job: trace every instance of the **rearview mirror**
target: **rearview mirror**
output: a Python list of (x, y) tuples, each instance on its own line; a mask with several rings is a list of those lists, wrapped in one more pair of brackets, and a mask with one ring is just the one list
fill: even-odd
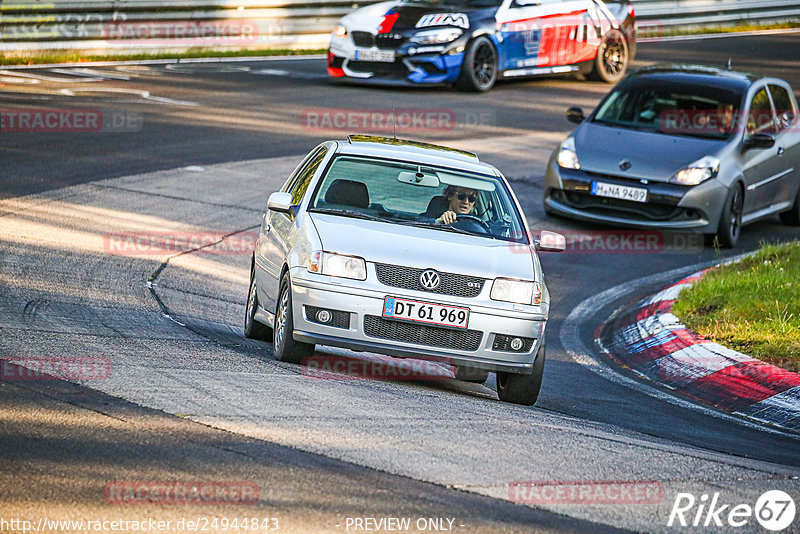
[(408, 171), (399, 172), (398, 178), (398, 182), (425, 187), (438, 187), (440, 184), (440, 180), (436, 174), (425, 174), (420, 171), (416, 172)]
[(582, 108), (578, 107), (571, 107), (566, 111), (567, 120), (574, 123), (579, 124), (585, 120), (585, 116)]
[(768, 149), (773, 147), (775, 143), (775, 139), (773, 135), (766, 133), (755, 133), (743, 141), (743, 151), (755, 148), (758, 149)]
[(291, 213), (292, 209), (292, 197), (290, 193), (278, 192), (274, 192), (269, 196), (267, 205), (268, 209), (276, 212), (287, 213)]
[(544, 230), (540, 232), (539, 237), (535, 243), (537, 251), (550, 252), (563, 252), (566, 248), (566, 239), (563, 235), (553, 232)]

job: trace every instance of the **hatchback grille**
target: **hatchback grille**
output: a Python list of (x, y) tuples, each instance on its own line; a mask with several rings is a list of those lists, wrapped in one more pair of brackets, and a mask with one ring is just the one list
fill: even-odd
[(440, 284), (435, 290), (427, 290), (423, 288), (419, 280), (420, 276), (426, 269), (376, 263), (376, 272), (379, 280), (382, 284), (405, 289), (424, 291), (432, 293), (463, 297), (475, 297), (479, 295), (486, 280), (481, 278), (450, 273), (440, 273)]
[(367, 315), (364, 318), (364, 331), (367, 336), (404, 342), (464, 351), (475, 351), (479, 348), (483, 332), (475, 330), (460, 330), (441, 328), (387, 320), (377, 316)]

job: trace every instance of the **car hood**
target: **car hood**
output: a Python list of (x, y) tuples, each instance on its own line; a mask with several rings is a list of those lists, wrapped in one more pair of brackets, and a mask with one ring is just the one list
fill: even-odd
[[(725, 141), (676, 136), (611, 127), (587, 122), (581, 125), (574, 133), (576, 150), (582, 171), (663, 182), (667, 181), (679, 170), (707, 155), (714, 155), (725, 145)], [(620, 164), (624, 159), (631, 163), (630, 168), (626, 171), (621, 170)]]
[(442, 272), (449, 272), (485, 278), (491, 278), (499, 276), (530, 280), (535, 278), (530, 246), (528, 245), (438, 230), (356, 219), (326, 214), (312, 214), (311, 218), (317, 230), (325, 251), (363, 257), (368, 262), (383, 263), (421, 268), (432, 268)]
[[(474, 7), (460, 5), (456, 2), (444, 3), (386, 1), (356, 10), (343, 18), (342, 22), (351, 31), (355, 30), (366, 31), (376, 33), (385, 16), (396, 16), (395, 20), (388, 31), (395, 32), (405, 32), (409, 30), (448, 26), (459, 27), (466, 30), (473, 25), (473, 20), (486, 17), (496, 12), (498, 8)], [(440, 17), (426, 17), (426, 15), (444, 15)]]

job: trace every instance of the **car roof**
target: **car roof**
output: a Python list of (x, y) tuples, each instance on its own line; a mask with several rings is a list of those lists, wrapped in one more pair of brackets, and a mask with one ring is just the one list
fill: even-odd
[(685, 82), (691, 82), (706, 85), (712, 85), (724, 89), (731, 89), (746, 90), (749, 86), (765, 77), (756, 74), (728, 69), (718, 68), (700, 65), (655, 65), (643, 68), (629, 75), (628, 78), (632, 80), (641, 79), (647, 77), (657, 77), (664, 81)]
[(481, 162), (476, 154), (470, 152), (439, 145), (409, 140), (376, 136), (360, 135), (349, 135), (346, 141), (338, 141), (338, 153), (380, 157), (452, 167), (490, 175), (501, 176), (500, 172), (491, 165)]

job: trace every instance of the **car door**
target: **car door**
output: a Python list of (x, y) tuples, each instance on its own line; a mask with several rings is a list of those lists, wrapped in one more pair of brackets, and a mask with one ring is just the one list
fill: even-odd
[(776, 116), (776, 145), (775, 153), (776, 173), (772, 181), (765, 185), (765, 193), (772, 198), (774, 204), (792, 203), (795, 199), (800, 181), (800, 141), (800, 129), (797, 108), (788, 88), (771, 82), (768, 86), (772, 99)]
[[(769, 149), (752, 148), (742, 154), (742, 165), (745, 182), (745, 202), (743, 212), (746, 220), (748, 215), (755, 217), (772, 203), (772, 199), (768, 193), (770, 180), (778, 172), (777, 153), (777, 146)], [(775, 134), (775, 119), (771, 101), (766, 85), (761, 85), (753, 94), (745, 111), (745, 129), (744, 140), (756, 133), (762, 133)]]
[[(296, 219), (289, 214), (276, 212), (267, 209), (263, 218), (256, 254), (257, 270), (256, 268), (258, 293), (261, 306), (269, 311), (274, 310), (279, 288), (281, 270), (287, 256), (287, 251), (290, 245), (290, 235), (296, 224)], [(298, 168), (280, 191), (292, 194), (292, 205), (299, 205), (302, 201), (313, 177), (327, 154), (327, 148), (322, 146), (311, 153)]]
[(499, 10), (497, 15), (498, 31), (498, 40), (501, 44), (499, 52), (499, 64), (506, 76), (534, 74), (537, 69), (567, 65), (592, 58), (598, 42), (596, 28), (600, 24), (595, 4), (585, 0), (562, 1), (556, 0), (510, 0), (506, 7)]

